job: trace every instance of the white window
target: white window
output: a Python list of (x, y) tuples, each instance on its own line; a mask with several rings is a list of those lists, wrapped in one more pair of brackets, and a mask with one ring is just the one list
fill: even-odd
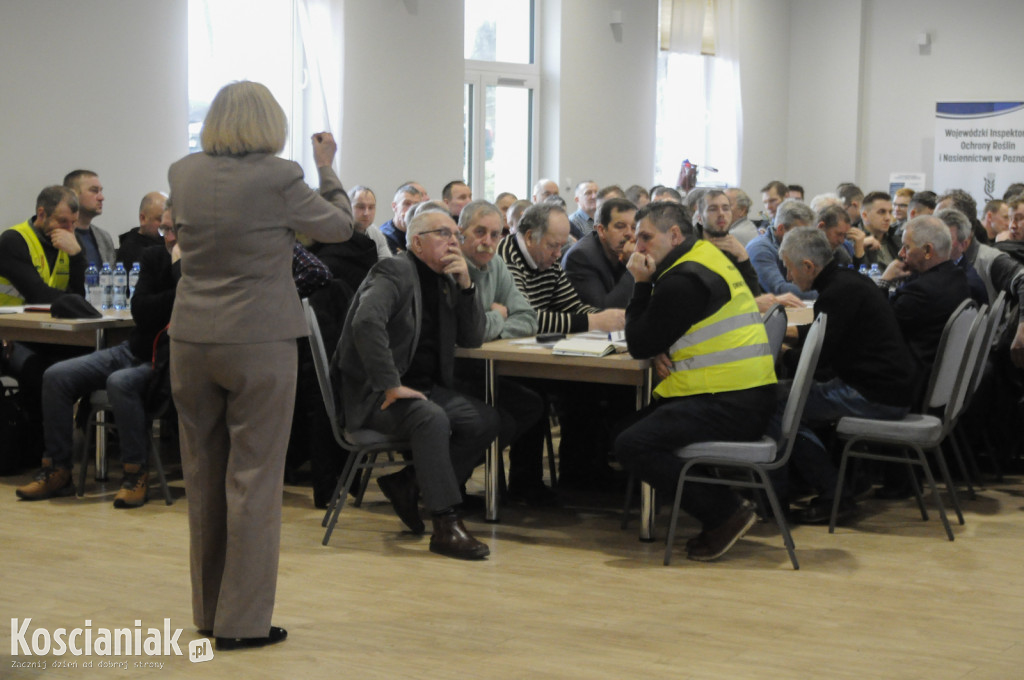
[(305, 0), (189, 0), (189, 63), (188, 78), (189, 100), (189, 151), (201, 151), (199, 140), (203, 121), (213, 98), (222, 86), (234, 81), (247, 80), (260, 82), (267, 86), (284, 110), (289, 122), (289, 137), (282, 155), (301, 164), (308, 179), (318, 176), (308, 140), (312, 132), (330, 129), (322, 82), (316, 64), (307, 59), (311, 52), (310, 24)]
[(537, 92), (539, 77), (534, 44), (534, 3), (530, 0), (465, 0), (464, 176), (473, 190), (474, 197), (493, 200), (498, 193), (509, 191), (521, 198), (528, 198), (536, 164), (536, 137), (534, 127), (538, 109)]

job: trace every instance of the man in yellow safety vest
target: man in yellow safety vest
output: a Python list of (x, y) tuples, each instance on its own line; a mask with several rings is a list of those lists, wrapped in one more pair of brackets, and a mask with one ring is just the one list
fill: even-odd
[[(637, 213), (637, 246), (627, 265), (635, 280), (633, 296), (626, 310), (626, 339), (630, 353), (636, 358), (652, 358), (659, 379), (654, 401), (614, 442), (617, 460), (667, 498), (673, 498), (683, 463), (673, 451), (690, 443), (713, 440), (742, 441), (759, 439), (765, 432), (776, 403), (776, 377), (767, 336), (753, 296), (736, 267), (713, 244), (700, 239), (686, 208), (671, 202), (653, 202)], [(702, 532), (686, 544), (689, 559), (712, 560), (724, 554), (757, 520), (751, 504), (723, 485), (685, 484), (681, 508), (701, 522)]]

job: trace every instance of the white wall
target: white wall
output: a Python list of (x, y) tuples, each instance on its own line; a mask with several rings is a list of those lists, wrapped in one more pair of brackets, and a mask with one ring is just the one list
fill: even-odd
[(344, 5), (345, 49), (344, 108), (340, 166), (341, 179), (347, 187), (358, 183), (373, 187), (378, 197), (378, 225), (391, 217), (390, 205), (394, 190), (404, 181), (415, 180), (423, 184), (433, 199), (440, 199), (442, 187), (450, 180), (462, 177), (463, 97), (464, 64), (463, 57), (463, 13), (461, 0), (347, 0)]
[[(966, 6), (957, 0), (741, 0), (741, 73), (744, 102), (743, 186), (753, 195), (771, 177), (803, 184), (809, 196), (833, 189), (841, 181), (855, 181), (864, 190), (887, 189), (890, 172), (924, 172), (932, 182), (934, 139), (934, 109), (936, 101), (1019, 101), (1022, 96), (1020, 66), (1024, 59), (1024, 44), (1019, 35), (1024, 19), (1024, 3), (1014, 0), (977, 0)], [(917, 34), (929, 32), (932, 46), (923, 52), (916, 45)], [(774, 81), (781, 88), (770, 97), (764, 86)], [(755, 195), (755, 209), (761, 208)]]
[[(572, 205), (574, 184), (585, 179), (593, 179), (601, 186), (619, 183), (624, 189), (635, 182), (648, 187), (653, 182), (656, 73), (658, 0), (561, 0), (561, 27), (558, 60), (559, 80), (545, 80), (544, 98), (558, 96), (556, 109), (558, 136), (541, 151), (547, 172), (559, 179), (563, 197)], [(610, 23), (613, 11), (621, 12), (622, 25), (614, 27)]]
[(792, 106), (788, 96), (790, 79), (789, 71), (791, 36), (789, 24), (789, 0), (738, 0), (738, 32), (740, 63), (740, 82), (743, 112), (743, 135), (740, 168), (740, 184), (754, 200), (753, 213), (761, 209), (758, 189), (770, 180), (779, 179), (786, 169), (788, 148), (787, 141), (788, 128), (787, 121)]
[(144, 194), (153, 190), (167, 191), (167, 166), (187, 151), (187, 0), (105, 0), (101, 2), (68, 2), (60, 0), (0, 0), (0, 150), (0, 229), (24, 220), (34, 213), (35, 197), (44, 186), (60, 183), (67, 172), (80, 167), (97, 171), (105, 188), (104, 213), (95, 222), (115, 235), (138, 225), (138, 204)]

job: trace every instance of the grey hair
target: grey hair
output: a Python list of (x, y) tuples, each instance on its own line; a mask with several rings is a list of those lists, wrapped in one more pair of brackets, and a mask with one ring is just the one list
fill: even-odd
[(565, 209), (553, 203), (541, 202), (526, 209), (519, 223), (517, 231), (524, 234), (531, 231), (530, 238), (535, 243), (539, 243), (540, 239), (546, 234), (549, 226), (550, 214), (555, 213), (567, 214)]
[(793, 226), (796, 221), (801, 221), (808, 225), (813, 225), (814, 221), (814, 213), (808, 205), (801, 201), (794, 199), (787, 199), (781, 203), (777, 211), (774, 225), (777, 226), (781, 224), (789, 227)]
[(917, 244), (931, 243), (937, 254), (941, 257), (949, 257), (952, 249), (952, 238), (951, 229), (956, 229), (958, 241), (962, 242), (971, 237), (971, 225), (966, 215), (955, 209), (943, 209), (932, 215), (919, 216), (907, 222), (904, 233), (913, 232), (913, 238)]
[(459, 217), (458, 224), (460, 231), (465, 231), (471, 223), (484, 216), (492, 214), (498, 216), (500, 223), (501, 217), (501, 211), (493, 204), (483, 199), (473, 201), (465, 205), (462, 210)]
[(397, 204), (401, 203), (403, 195), (408, 194), (414, 198), (418, 198), (424, 195), (422, 193), (417, 187), (408, 183), (401, 186), (394, 194), (393, 202)]
[(785, 235), (779, 250), (780, 255), (794, 264), (808, 259), (818, 268), (824, 268), (833, 258), (833, 252), (826, 237), (822, 231), (812, 226), (794, 228)]
[(738, 187), (734, 187), (727, 189), (727, 194), (732, 191), (737, 207), (743, 210), (749, 210), (752, 205), (752, 201), (745, 191)]
[(426, 201), (415, 205), (410, 208), (407, 218), (407, 239), (412, 237), (425, 230), (429, 225), (428, 221), (425, 217), (435, 213), (442, 214), (450, 220), (451, 216), (446, 206), (442, 203), (438, 201)]
[(827, 192), (813, 197), (809, 205), (811, 209), (815, 214), (819, 214), (826, 208), (833, 205), (843, 206), (842, 201), (836, 193), (832, 192)]

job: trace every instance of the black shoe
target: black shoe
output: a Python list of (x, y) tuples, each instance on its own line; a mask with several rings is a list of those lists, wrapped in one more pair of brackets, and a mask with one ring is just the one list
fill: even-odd
[(418, 535), (424, 533), (425, 526), (420, 515), (418, 501), (419, 491), (414, 472), (411, 468), (405, 468), (399, 472), (377, 478), (378, 485), (385, 496), (391, 503), (397, 515), (409, 529), (413, 533)]
[(903, 485), (884, 485), (876, 489), (873, 494), (874, 498), (886, 500), (901, 500), (913, 497), (913, 492), (911, 488), (907, 483)]
[(726, 553), (757, 521), (757, 517), (753, 509), (753, 504), (748, 501), (743, 500), (731, 516), (722, 524), (714, 529), (702, 531), (698, 536), (686, 541), (687, 558), (699, 561), (709, 561), (717, 559)]
[[(793, 522), (799, 524), (829, 524), (834, 499), (818, 496), (811, 500), (807, 507), (794, 511), (791, 517)], [(853, 517), (857, 510), (856, 502), (850, 498), (844, 497), (840, 500), (836, 521), (838, 525)]]
[(561, 504), (557, 493), (542, 482), (537, 482), (532, 484), (522, 484), (510, 483), (506, 497), (511, 502), (521, 503), (533, 507), (553, 507)]
[(430, 541), (429, 548), (431, 552), (458, 559), (471, 560), (482, 560), (489, 555), (489, 547), (472, 536), (465, 527), (458, 513), (451, 512), (432, 517), (433, 531)]
[(272, 626), (267, 637), (247, 638), (233, 638), (215, 637), (216, 651), (227, 651), (261, 647), (281, 642), (287, 638), (287, 631), (280, 627)]

